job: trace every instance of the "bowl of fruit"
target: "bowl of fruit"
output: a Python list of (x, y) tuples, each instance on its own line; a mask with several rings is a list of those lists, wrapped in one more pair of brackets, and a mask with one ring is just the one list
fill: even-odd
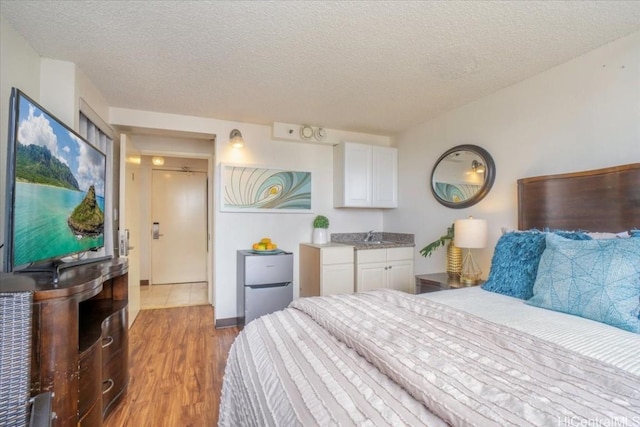
[(253, 251), (263, 253), (273, 253), (278, 251), (277, 245), (272, 242), (270, 238), (263, 238), (258, 242), (254, 243), (252, 246)]

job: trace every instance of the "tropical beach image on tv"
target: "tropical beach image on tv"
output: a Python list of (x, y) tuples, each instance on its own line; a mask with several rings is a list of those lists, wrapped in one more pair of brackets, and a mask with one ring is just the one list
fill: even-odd
[(17, 90), (18, 95), (15, 101), (14, 121), (15, 179), (13, 216), (13, 267), (27, 266), (36, 262), (55, 259), (101, 247), (104, 243), (104, 208), (106, 156), (23, 94)]

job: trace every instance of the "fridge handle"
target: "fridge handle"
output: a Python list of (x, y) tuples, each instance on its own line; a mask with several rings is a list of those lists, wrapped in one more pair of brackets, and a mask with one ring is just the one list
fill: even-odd
[(264, 284), (254, 285), (244, 285), (247, 287), (254, 289), (270, 288), (277, 287), (283, 287), (287, 286), (293, 282), (281, 282), (279, 283)]

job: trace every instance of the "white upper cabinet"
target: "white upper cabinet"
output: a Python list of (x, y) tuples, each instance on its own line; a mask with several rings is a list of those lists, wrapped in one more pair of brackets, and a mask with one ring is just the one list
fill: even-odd
[(373, 165), (372, 176), (372, 207), (390, 208), (394, 208), (398, 206), (397, 198), (398, 178), (398, 170), (397, 149), (392, 147), (386, 147), (372, 146), (372, 161)]
[(334, 146), (334, 207), (357, 207), (380, 208), (392, 208), (397, 207), (397, 149), (392, 147), (383, 147), (357, 143), (344, 142)]

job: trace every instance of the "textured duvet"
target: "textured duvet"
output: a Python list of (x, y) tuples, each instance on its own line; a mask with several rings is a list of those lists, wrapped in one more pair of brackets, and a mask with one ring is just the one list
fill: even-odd
[(336, 425), (381, 426), (385, 425), (522, 426), (603, 425), (640, 426), (640, 377), (600, 361), (586, 357), (552, 343), (437, 302), (400, 292), (382, 290), (359, 294), (297, 299), (287, 309), (250, 322), (231, 347), (225, 374), (219, 420), (220, 426), (327, 426)]

